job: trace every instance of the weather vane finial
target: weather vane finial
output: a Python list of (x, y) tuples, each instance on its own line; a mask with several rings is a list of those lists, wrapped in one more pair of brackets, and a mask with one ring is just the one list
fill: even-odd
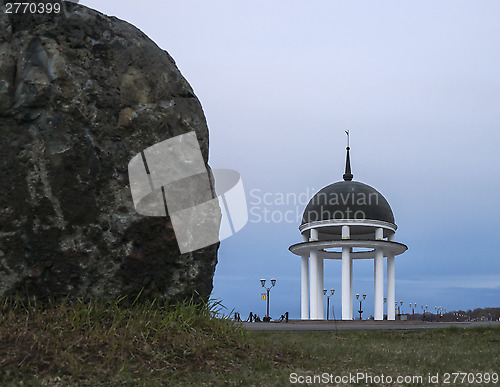
[(350, 159), (349, 152), (350, 148), (350, 144), (349, 142), (350, 138), (349, 134), (349, 130), (345, 130), (345, 132), (347, 136), (347, 146), (346, 151), (347, 149), (346, 161), (346, 165), (345, 172), (343, 176), (344, 181), (351, 181), (353, 178), (353, 176), (351, 172)]

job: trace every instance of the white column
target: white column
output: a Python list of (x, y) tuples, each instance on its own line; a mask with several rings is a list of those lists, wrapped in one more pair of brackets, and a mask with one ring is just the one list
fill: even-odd
[[(352, 297), (351, 274), (351, 268), (352, 264), (350, 254), (351, 247), (342, 247), (342, 320), (352, 320), (352, 302), (351, 297)], [(350, 239), (349, 226), (342, 226), (342, 239)]]
[(383, 320), (383, 287), (384, 283), (383, 272), (383, 249), (376, 249), (375, 253), (374, 272), (375, 291), (374, 292), (374, 320)]
[(310, 287), (310, 319), (317, 319), (317, 305), (318, 307), (317, 294), (316, 290), (317, 288), (317, 273), (318, 269), (317, 264), (317, 251), (311, 251), (310, 256), (310, 279), (309, 283)]
[[(377, 248), (375, 252), (374, 269), (374, 320), (383, 320), (383, 287), (384, 283), (383, 272), (383, 249)], [(377, 228), (375, 234), (375, 240), (383, 240), (383, 228)]]
[(343, 240), (347, 240), (350, 239), (350, 227), (345, 225), (343, 226), (342, 227), (342, 238)]
[(319, 275), (318, 279), (319, 281), (317, 292), (318, 290), (319, 295), (318, 296), (318, 319), (323, 319), (325, 318), (324, 311), (325, 307), (324, 298), (324, 291), (323, 293), (324, 285), (324, 259), (319, 257), (318, 258)]
[[(395, 259), (394, 255), (388, 255), (387, 258), (387, 312), (388, 310), (387, 316), (388, 320), (395, 320)], [(390, 234), (388, 239), (390, 241), (394, 241), (394, 234)]]
[(352, 252), (352, 248), (350, 248), (350, 282), (349, 280), (350, 284), (349, 297), (350, 298), (349, 307), (350, 311), (349, 314), (351, 321), (353, 318), (353, 259), (351, 254)]
[[(319, 297), (318, 289), (320, 285), (319, 280), (320, 269), (319, 264), (318, 253), (316, 250), (312, 250), (310, 254), (310, 319), (314, 320), (319, 319), (319, 314), (318, 307), (320, 302)], [(314, 241), (318, 240), (318, 231), (312, 228), (311, 233), (311, 241)]]
[[(309, 257), (310, 256), (306, 255), (301, 257), (301, 320), (309, 320)], [(303, 242), (307, 242), (309, 238), (308, 238), (307, 234), (303, 234), (302, 237)]]

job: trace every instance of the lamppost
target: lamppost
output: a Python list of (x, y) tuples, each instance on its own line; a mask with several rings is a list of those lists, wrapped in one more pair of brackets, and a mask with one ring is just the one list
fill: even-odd
[(261, 279), (260, 281), (263, 288), (264, 287), (267, 291), (267, 309), (266, 320), (269, 321), (270, 321), (269, 310), (269, 301), (270, 303), (269, 296), (271, 288), (275, 286), (276, 282), (276, 280), (277, 279), (273, 278), (271, 280), (271, 287), (268, 288), (264, 285), (266, 284), (266, 280), (265, 279)]
[(413, 304), (413, 308), (412, 306), (412, 303), (410, 303), (410, 308), (412, 308), (412, 314), (413, 316), (414, 314), (414, 309), (416, 308), (417, 304), (415, 303)]
[(362, 312), (363, 314), (362, 305), (362, 301), (366, 299), (366, 294), (364, 294), (362, 295), (362, 299), (360, 299), (360, 295), (358, 294), (356, 294), (356, 299), (359, 300), (360, 304), (359, 311), (358, 311), (360, 316), (360, 320), (362, 320)]
[[(387, 299), (385, 296), (384, 299), (384, 306), (387, 301)], [(388, 309), (387, 311), (387, 316), (388, 316)], [(389, 319), (388, 318), (388, 317), (385, 318)], [(385, 306), (384, 307), (385, 309)]]
[(399, 309), (398, 307), (398, 303), (399, 302), (395, 301), (395, 310), (397, 315), (398, 313), (398, 317), (400, 317)]
[(334, 295), (335, 290), (333, 288), (329, 291), (331, 291), (331, 294), (329, 295), (327, 295), (327, 291), (325, 288), (323, 291), (325, 296), (326, 295), (327, 297), (327, 312), (326, 317), (327, 315), (327, 320), (329, 320), (329, 303), (330, 297)]
[(403, 301), (400, 301), (400, 310), (399, 311), (401, 316), (402, 312)]

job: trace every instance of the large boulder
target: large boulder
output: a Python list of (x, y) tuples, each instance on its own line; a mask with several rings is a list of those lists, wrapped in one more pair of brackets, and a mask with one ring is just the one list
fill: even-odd
[(176, 136), (195, 131), (207, 169), (209, 138), (207, 125), (201, 105), (171, 57), (139, 30), (130, 24), (79, 5), (66, 3), (64, 12), (48, 15), (17, 15), (5, 13), (4, 0), (0, 2), (0, 296), (19, 294), (45, 300), (59, 296), (84, 299), (100, 297), (109, 298), (125, 295), (132, 297), (142, 291), (143, 296), (172, 299), (210, 296), (217, 257), (218, 243), (183, 255), (179, 251), (170, 217), (144, 217), (135, 211), (129, 185), (128, 164), (132, 157), (150, 146)]

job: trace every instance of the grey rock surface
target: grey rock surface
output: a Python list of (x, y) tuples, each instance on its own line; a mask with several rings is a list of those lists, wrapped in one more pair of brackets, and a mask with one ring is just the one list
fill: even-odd
[(5, 13), (5, 1), (0, 1), (0, 296), (17, 294), (44, 300), (57, 297), (84, 298), (127, 296), (134, 297), (141, 291), (144, 296), (177, 299), (197, 295), (205, 298), (210, 294), (217, 257), (218, 244), (185, 254), (180, 254), (169, 217), (144, 217), (135, 212), (130, 192), (127, 166), (132, 157), (151, 145), (194, 130), (208, 169), (208, 129), (201, 105), (171, 57), (139, 30), (128, 23), (79, 5), (66, 3), (66, 13), (47, 15), (9, 15)]

